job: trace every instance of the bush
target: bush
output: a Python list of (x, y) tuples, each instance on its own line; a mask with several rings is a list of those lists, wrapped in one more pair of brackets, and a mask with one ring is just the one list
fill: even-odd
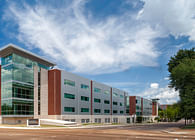
[(138, 116), (137, 118), (136, 116), (136, 122), (138, 123), (142, 123), (143, 116), (142, 118), (142, 116)]

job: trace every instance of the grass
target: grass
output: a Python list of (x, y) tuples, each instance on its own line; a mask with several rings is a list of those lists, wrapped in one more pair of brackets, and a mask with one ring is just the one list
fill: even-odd
[(195, 129), (195, 123), (193, 124), (187, 125), (181, 128), (184, 129)]

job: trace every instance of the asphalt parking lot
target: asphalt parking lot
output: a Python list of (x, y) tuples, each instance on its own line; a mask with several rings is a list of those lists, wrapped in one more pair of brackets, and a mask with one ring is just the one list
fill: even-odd
[(75, 129), (71, 128), (61, 128), (39, 129), (16, 129), (4, 128), (0, 128), (0, 139), (3, 140), (57, 140), (91, 140), (89, 139), (98, 140), (132, 140), (136, 139), (138, 140), (142, 139), (147, 140), (184, 140), (182, 139), (190, 140), (194, 140), (195, 138), (195, 130), (193, 129), (182, 129), (178, 128), (184, 124), (179, 123), (165, 123), (163, 124), (155, 124), (131, 126), (115, 126), (111, 127), (91, 128), (85, 128), (83, 129), (79, 128)]

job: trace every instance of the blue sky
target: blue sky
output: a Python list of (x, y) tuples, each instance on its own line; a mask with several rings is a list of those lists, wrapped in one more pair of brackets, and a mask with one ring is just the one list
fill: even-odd
[(52, 0), (48, 1), (42, 0), (36, 0), (26, 1), (22, 0), (12, 1), (0, 0), (0, 46), (12, 43), (55, 62), (58, 64), (56, 68), (64, 69), (71, 72), (75, 73), (90, 79), (110, 85), (114, 87), (128, 91), (130, 95), (136, 95), (148, 98), (161, 98), (160, 103), (175, 103), (178, 99), (178, 92), (168, 88), (168, 78), (169, 74), (167, 70), (167, 64), (171, 56), (175, 55), (179, 49), (188, 49), (195, 46), (195, 1), (193, 0), (138, 0)]

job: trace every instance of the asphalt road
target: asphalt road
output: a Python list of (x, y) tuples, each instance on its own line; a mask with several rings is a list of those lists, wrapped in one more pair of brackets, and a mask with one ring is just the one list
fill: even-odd
[(157, 124), (151, 125), (129, 126), (114, 126), (111, 128), (105, 128), (107, 127), (102, 128), (80, 129), (63, 128), (51, 129), (42, 129), (38, 130), (38, 129), (34, 130), (24, 129), (9, 129), (1, 128), (0, 131), (0, 140), (92, 140), (90, 139), (97, 140), (132, 140), (136, 139), (138, 140), (142, 139), (147, 140), (178, 140), (182, 139), (191, 140), (195, 140), (195, 130), (184, 130), (177, 127), (183, 125), (179, 123), (171, 123), (169, 124)]

